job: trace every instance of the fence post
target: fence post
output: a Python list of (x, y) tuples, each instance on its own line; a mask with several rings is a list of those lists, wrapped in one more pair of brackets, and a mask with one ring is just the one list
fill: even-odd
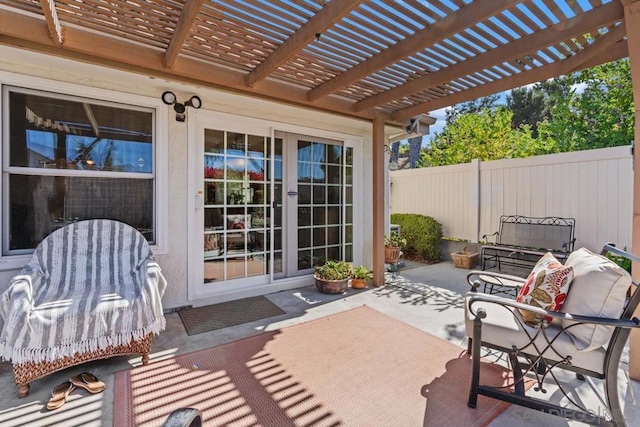
[(470, 234), (467, 238), (474, 243), (478, 243), (480, 228), (480, 159), (473, 159), (470, 164), (469, 183), (470, 187), (469, 214)]

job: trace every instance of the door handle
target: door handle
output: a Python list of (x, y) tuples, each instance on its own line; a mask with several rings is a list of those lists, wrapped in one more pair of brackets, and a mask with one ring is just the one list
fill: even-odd
[(198, 210), (203, 208), (204, 206), (204, 198), (201, 191), (198, 191), (195, 198), (195, 209)]

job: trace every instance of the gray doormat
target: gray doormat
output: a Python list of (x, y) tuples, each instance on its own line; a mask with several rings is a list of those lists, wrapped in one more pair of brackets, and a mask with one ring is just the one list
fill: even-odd
[(212, 331), (224, 328), (284, 314), (285, 312), (266, 298), (262, 296), (248, 298), (217, 304), (194, 308), (179, 309), (178, 313), (189, 336), (205, 332)]

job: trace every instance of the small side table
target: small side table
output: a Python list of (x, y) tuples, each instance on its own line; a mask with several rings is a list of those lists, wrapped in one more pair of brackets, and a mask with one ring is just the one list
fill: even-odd
[(523, 282), (501, 277), (491, 275), (481, 274), (477, 277), (483, 285), (483, 292), (487, 294), (504, 294), (516, 298), (519, 288)]

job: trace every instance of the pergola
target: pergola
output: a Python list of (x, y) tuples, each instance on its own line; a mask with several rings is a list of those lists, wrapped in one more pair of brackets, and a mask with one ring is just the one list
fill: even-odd
[[(640, 53), (628, 47), (640, 45), (640, 1), (629, 0), (299, 0), (0, 0), (0, 43), (143, 74), (214, 87), (291, 104), (371, 121), (373, 132), (373, 189), (374, 283), (382, 284), (384, 267), (383, 239), (384, 229), (384, 124), (406, 125), (412, 118), (442, 108), (630, 56), (636, 104), (640, 105)], [(640, 254), (640, 197), (634, 197), (633, 251)], [(640, 337), (635, 337), (631, 349), (640, 365)], [(640, 161), (635, 157), (635, 189), (640, 188)], [(640, 366), (631, 366), (633, 377), (640, 378)], [(640, 117), (636, 108), (636, 124)], [(640, 131), (636, 125), (636, 140)]]

